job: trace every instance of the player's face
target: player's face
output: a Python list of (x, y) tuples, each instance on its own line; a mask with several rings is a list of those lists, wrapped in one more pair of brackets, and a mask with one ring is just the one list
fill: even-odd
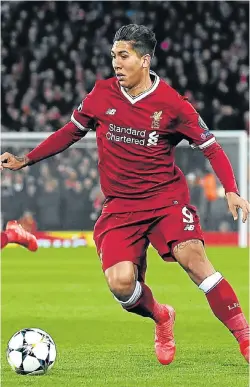
[(129, 89), (140, 83), (143, 75), (143, 69), (148, 66), (148, 58), (145, 59), (146, 56), (141, 57), (133, 48), (130, 42), (124, 41), (116, 41), (113, 46), (111, 52), (112, 60), (112, 64), (117, 78), (121, 86)]

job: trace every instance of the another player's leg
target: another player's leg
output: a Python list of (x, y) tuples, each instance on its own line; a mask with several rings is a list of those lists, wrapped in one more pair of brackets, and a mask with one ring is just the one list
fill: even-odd
[(1, 249), (3, 249), (9, 242), (8, 237), (8, 233), (7, 235), (6, 231), (2, 231), (1, 234)]
[(249, 339), (249, 326), (244, 315), (237, 297), (232, 287), (222, 275), (214, 269), (209, 260), (207, 259), (203, 245), (200, 240), (194, 239), (177, 244), (173, 249), (173, 253), (176, 259), (186, 271), (190, 277), (199, 287), (205, 294), (209, 304), (214, 314), (229, 330), (234, 336), (238, 342), (240, 347), (240, 351), (248, 363), (250, 350)]
[(25, 247), (26, 248), (33, 252), (37, 250), (38, 248), (38, 243), (36, 237), (32, 234), (24, 230), (20, 224), (15, 220), (8, 222), (5, 231), (1, 232), (1, 249), (5, 247), (8, 243), (15, 243)]

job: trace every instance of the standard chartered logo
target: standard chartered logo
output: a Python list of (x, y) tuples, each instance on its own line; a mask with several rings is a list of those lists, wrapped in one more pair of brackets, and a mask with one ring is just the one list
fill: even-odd
[(149, 136), (147, 146), (156, 145), (157, 145), (159, 136), (156, 131), (154, 131), (150, 133)]
[(156, 131), (151, 132), (147, 137), (147, 131), (145, 130), (139, 130), (131, 128), (121, 127), (114, 124), (110, 124), (109, 126), (109, 130), (106, 135), (107, 140), (115, 142), (121, 142), (129, 144), (134, 144), (143, 146), (148, 145), (146, 146), (157, 145), (159, 136)]

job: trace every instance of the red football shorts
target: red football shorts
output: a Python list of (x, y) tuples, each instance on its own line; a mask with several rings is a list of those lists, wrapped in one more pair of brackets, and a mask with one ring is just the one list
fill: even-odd
[(104, 271), (117, 263), (124, 261), (131, 261), (139, 267), (139, 272), (144, 276), (146, 268), (146, 255), (147, 249), (150, 243), (158, 252), (161, 257), (166, 261), (174, 261), (173, 248), (178, 244), (187, 240), (196, 239), (203, 241), (203, 235), (197, 213), (195, 207), (190, 205), (173, 205), (173, 206), (153, 210), (123, 213), (105, 213), (100, 216), (96, 223), (94, 231), (94, 240), (96, 245), (97, 251), (102, 263), (102, 267)]

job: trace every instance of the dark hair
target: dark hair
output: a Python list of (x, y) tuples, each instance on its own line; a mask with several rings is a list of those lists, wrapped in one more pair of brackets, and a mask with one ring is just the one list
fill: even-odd
[(142, 56), (148, 54), (153, 57), (155, 49), (157, 42), (154, 32), (144, 25), (130, 24), (121, 27), (116, 33), (113, 42), (118, 41), (131, 41), (134, 49)]

